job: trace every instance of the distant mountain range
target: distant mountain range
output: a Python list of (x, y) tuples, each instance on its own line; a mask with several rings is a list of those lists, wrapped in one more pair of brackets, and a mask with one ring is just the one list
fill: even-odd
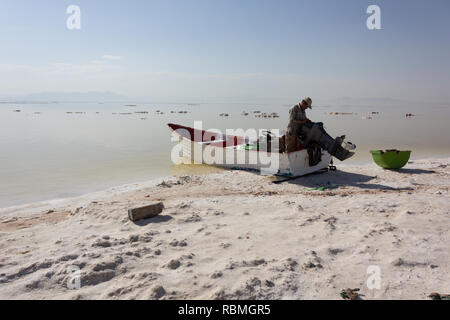
[(10, 101), (33, 102), (101, 102), (124, 101), (128, 101), (131, 99), (126, 96), (112, 92), (40, 92), (26, 95), (14, 96), (10, 96), (0, 97), (0, 101)]

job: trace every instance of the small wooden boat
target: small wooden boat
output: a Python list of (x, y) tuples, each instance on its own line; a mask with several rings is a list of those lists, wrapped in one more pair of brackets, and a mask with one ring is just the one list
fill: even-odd
[[(294, 177), (306, 175), (320, 170), (327, 169), (333, 157), (325, 150), (320, 150), (317, 160), (317, 152), (315, 162), (310, 156), (311, 153), (300, 144), (298, 146), (298, 150), (288, 153), (284, 152), (280, 152), (279, 148), (272, 148), (272, 141), (281, 138), (269, 132), (253, 142), (249, 137), (228, 135), (215, 132), (197, 129), (176, 124), (168, 124), (169, 128), (173, 131), (174, 138), (178, 143), (178, 148), (174, 151), (180, 154), (187, 161), (182, 163), (204, 163), (221, 167), (236, 169), (257, 171), (263, 174), (269, 174), (288, 177)], [(210, 162), (212, 153), (215, 159), (220, 161)]]

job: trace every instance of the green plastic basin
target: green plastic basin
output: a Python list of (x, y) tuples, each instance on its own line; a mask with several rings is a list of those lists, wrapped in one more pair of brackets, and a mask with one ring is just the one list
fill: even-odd
[(380, 150), (373, 150), (369, 152), (371, 152), (374, 162), (379, 166), (386, 169), (399, 169), (406, 165), (410, 157), (411, 151), (388, 150), (384, 151)]

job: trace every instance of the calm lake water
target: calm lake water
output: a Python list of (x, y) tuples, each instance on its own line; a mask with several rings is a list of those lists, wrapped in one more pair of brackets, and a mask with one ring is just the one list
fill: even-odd
[[(193, 126), (194, 120), (203, 120), (204, 129), (248, 128), (285, 129), (287, 123), (289, 106), (285, 104), (145, 104), (141, 103), (136, 106), (127, 106), (123, 103), (63, 103), (33, 104), (2, 103), (0, 107), (0, 208), (34, 201), (73, 196), (117, 185), (142, 181), (175, 173), (182, 173), (185, 168), (174, 168), (169, 157), (173, 145), (167, 123), (176, 123)], [(349, 106), (317, 107), (307, 111), (308, 117), (314, 121), (322, 121), (332, 137), (346, 134), (348, 139), (357, 145), (357, 155), (345, 163), (360, 163), (370, 161), (369, 149), (407, 149), (413, 151), (412, 158), (443, 157), (450, 156), (450, 109), (445, 107), (414, 108), (403, 106), (377, 108)], [(246, 117), (240, 115), (243, 110), (250, 112), (257, 110), (264, 112), (278, 112), (281, 118), (269, 119), (255, 118), (252, 113)], [(372, 120), (363, 120), (362, 117), (373, 111), (379, 111), (380, 115), (374, 115)], [(358, 114), (348, 115), (330, 115), (329, 112), (353, 112)], [(187, 114), (171, 114), (171, 110), (178, 111), (187, 110)], [(405, 114), (411, 112), (417, 116), (406, 119)], [(223, 112), (230, 114), (228, 118), (218, 117)], [(155, 115), (156, 110), (164, 111), (165, 115)], [(148, 114), (137, 114), (136, 111), (148, 111)], [(65, 112), (85, 112), (81, 114), (69, 114)], [(112, 113), (132, 113), (130, 116)], [(17, 108), (22, 112), (14, 112)]]

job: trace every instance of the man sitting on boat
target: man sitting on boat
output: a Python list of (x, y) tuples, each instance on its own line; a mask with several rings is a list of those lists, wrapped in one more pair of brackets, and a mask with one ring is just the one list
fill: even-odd
[(312, 99), (308, 97), (303, 99), (301, 103), (293, 106), (290, 110), (289, 124), (288, 125), (285, 137), (285, 151), (290, 152), (297, 151), (300, 142), (301, 126), (310, 121), (307, 117), (305, 111), (308, 108), (312, 109)]

